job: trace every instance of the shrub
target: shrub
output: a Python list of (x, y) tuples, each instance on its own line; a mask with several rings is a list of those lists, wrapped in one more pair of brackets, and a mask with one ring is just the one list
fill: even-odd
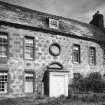
[(75, 73), (74, 76), (72, 85), (73, 91), (77, 93), (78, 92), (80, 91), (81, 87), (81, 83), (83, 79), (83, 76), (79, 73)]
[(100, 73), (98, 72), (94, 72), (92, 73), (91, 73), (84, 78), (82, 75), (78, 76), (80, 78), (74, 78), (73, 81), (73, 89), (75, 90), (76, 88), (76, 91), (83, 92), (89, 92), (90, 91), (98, 93), (100, 92), (104, 92), (105, 90), (105, 82), (102, 77)]
[(97, 95), (92, 94), (94, 95), (88, 94), (84, 96), (81, 98), (82, 103), (83, 102), (98, 102), (98, 98)]
[(101, 74), (98, 72), (94, 72), (92, 73), (91, 73), (87, 76), (85, 81), (86, 83), (86, 90), (89, 91), (100, 93), (98, 92), (104, 92), (105, 88), (105, 83), (103, 79), (102, 78)]

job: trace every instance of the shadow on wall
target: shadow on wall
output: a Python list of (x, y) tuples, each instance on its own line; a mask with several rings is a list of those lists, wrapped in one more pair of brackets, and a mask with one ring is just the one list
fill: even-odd
[(49, 94), (49, 82), (48, 75), (48, 71), (47, 69), (44, 73), (44, 76), (42, 81), (44, 84), (44, 95), (48, 96)]

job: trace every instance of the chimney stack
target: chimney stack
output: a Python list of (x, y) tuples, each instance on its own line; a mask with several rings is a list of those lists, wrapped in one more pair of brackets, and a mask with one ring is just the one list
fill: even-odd
[(93, 16), (92, 22), (91, 20), (90, 23), (91, 24), (98, 27), (102, 29), (104, 28), (104, 16), (103, 15), (98, 12), (100, 11), (97, 11)]

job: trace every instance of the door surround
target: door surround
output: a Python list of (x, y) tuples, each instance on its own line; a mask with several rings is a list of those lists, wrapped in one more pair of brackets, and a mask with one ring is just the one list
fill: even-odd
[[(54, 62), (52, 63), (48, 66), (46, 72), (45, 70), (43, 81), (44, 79), (43, 83), (44, 81), (44, 91), (45, 95), (49, 96), (50, 97), (57, 97), (61, 95), (68, 96), (68, 71), (64, 69), (62, 65), (61, 64), (57, 62)], [(58, 81), (58, 83), (56, 82)], [(57, 81), (56, 80), (57, 78)], [(62, 91), (59, 91), (60, 90)]]

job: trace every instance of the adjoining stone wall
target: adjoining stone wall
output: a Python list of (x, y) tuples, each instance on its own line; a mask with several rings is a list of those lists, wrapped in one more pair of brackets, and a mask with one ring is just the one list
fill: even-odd
[[(47, 66), (53, 62), (58, 62), (61, 64), (62, 64), (64, 70), (68, 70), (69, 72), (69, 84), (73, 77), (73, 73), (75, 73), (79, 72), (85, 75), (91, 72), (98, 71), (104, 74), (105, 71), (103, 70), (105, 69), (103, 65), (103, 51), (100, 45), (97, 43), (90, 41), (83, 40), (81, 39), (77, 39), (69, 37), (58, 35), (54, 35), (50, 33), (46, 33), (42, 32), (28, 30), (10, 27), (8, 26), (4, 26), (2, 25), (0, 29), (0, 31), (3, 31), (8, 33), (9, 41), (9, 57), (7, 65), (7, 69), (9, 70), (9, 77), (10, 75), (9, 82), (9, 94), (12, 95), (16, 94), (25, 95), (24, 90), (24, 71), (27, 70), (34, 71), (35, 75), (35, 87), (34, 85), (35, 90), (35, 94), (43, 94), (43, 82), (42, 84), (43, 75), (45, 71)], [(23, 50), (24, 46), (23, 44), (24, 36), (31, 36), (35, 37), (35, 60), (25, 60), (23, 57)], [(74, 64), (72, 61), (72, 48), (73, 44), (78, 44), (80, 45), (81, 53), (81, 63), (79, 64)], [(90, 46), (95, 47), (96, 49), (96, 64), (95, 66), (89, 65), (89, 61), (88, 54), (89, 54), (88, 50)], [(55, 42), (59, 44), (61, 48), (61, 52), (59, 56), (52, 56), (49, 52), (49, 47), (52, 43), (56, 43)], [(1, 66), (5, 67), (4, 65)]]

